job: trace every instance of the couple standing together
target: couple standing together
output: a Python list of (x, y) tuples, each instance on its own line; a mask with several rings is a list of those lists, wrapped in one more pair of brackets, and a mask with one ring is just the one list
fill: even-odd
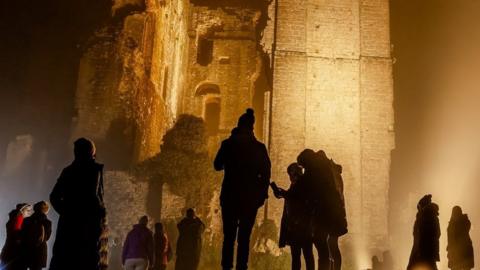
[[(337, 165), (327, 158), (324, 152), (316, 153), (312, 150), (306, 149), (298, 156), (298, 164), (289, 165), (289, 174), (293, 184), (288, 191), (274, 188), (276, 196), (284, 197), (286, 201), (285, 213), (282, 219), (282, 227), (284, 242), (292, 247), (292, 268), (299, 269), (299, 249), (304, 251), (308, 270), (314, 268), (313, 257), (308, 254), (313, 243), (316, 247), (319, 255), (318, 270), (325, 270), (330, 269), (330, 257), (329, 244), (329, 237), (332, 244), (341, 235), (345, 234), (347, 230), (343, 197), (336, 184), (335, 175), (340, 176)], [(234, 245), (238, 242), (237, 251), (236, 270), (247, 270), (250, 244), (250, 237), (255, 221), (258, 209), (263, 205), (268, 193), (271, 165), (265, 145), (256, 140), (253, 132), (255, 120), (253, 109), (249, 109), (239, 118), (237, 127), (233, 129), (230, 137), (223, 141), (214, 162), (215, 170), (225, 170), (220, 199), (221, 206), (224, 238), (222, 252), (222, 266), (224, 270), (233, 269)], [(338, 253), (332, 251), (332, 255), (340, 255), (336, 244)], [(293, 236), (302, 235), (299, 239)], [(338, 258), (335, 263), (340, 264)]]

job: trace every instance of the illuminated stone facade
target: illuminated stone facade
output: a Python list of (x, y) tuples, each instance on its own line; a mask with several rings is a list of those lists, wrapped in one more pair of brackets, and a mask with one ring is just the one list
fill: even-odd
[[(272, 180), (279, 182), (281, 186), (287, 186), (286, 168), (303, 148), (323, 149), (337, 162), (343, 165), (350, 234), (346, 239), (352, 249), (365, 251), (363, 260), (372, 254), (388, 248), (387, 214), (390, 160), (390, 151), (394, 148), (392, 65), (389, 34), (389, 8), (387, 0), (286, 0), (276, 1), (177, 0), (145, 1), (124, 0), (115, 2), (114, 13), (122, 17), (97, 32), (81, 63), (77, 95), (77, 114), (74, 136), (88, 136), (107, 142), (113, 139), (126, 143), (124, 154), (131, 154), (132, 158), (126, 163), (134, 163), (158, 153), (162, 135), (180, 113), (189, 113), (204, 117), (212, 136), (212, 149), (217, 147), (219, 140), (229, 135), (239, 116), (248, 107), (254, 107), (257, 113), (256, 135), (269, 143), (273, 169)], [(282, 207), (280, 200), (270, 200), (269, 217), (278, 221)]]
[[(389, 8), (386, 0), (338, 1), (318, 1), (281, 0), (277, 8), (277, 28), (272, 107), (271, 152), (274, 179), (282, 180), (283, 185), (287, 185), (285, 169), (303, 148), (322, 149), (337, 162), (343, 165), (343, 171), (350, 235), (356, 242), (352, 248), (363, 249), (366, 253), (388, 249), (388, 236), (387, 225), (390, 152), (394, 148), (392, 62), (390, 52), (389, 27)], [(273, 209), (280, 209), (278, 205)]]

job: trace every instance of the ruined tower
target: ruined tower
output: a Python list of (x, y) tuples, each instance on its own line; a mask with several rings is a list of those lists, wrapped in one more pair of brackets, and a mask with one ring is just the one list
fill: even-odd
[[(389, 33), (389, 0), (304, 0), (277, 0), (273, 12), (276, 23), (273, 51), (274, 71), (271, 105), (271, 136), (270, 151), (273, 167), (272, 179), (286, 183), (285, 169), (303, 148), (322, 149), (338, 163), (342, 164), (350, 235), (342, 242), (354, 252), (356, 266), (364, 267), (373, 253), (388, 249), (388, 238), (387, 223), (390, 153), (394, 146), (392, 64)], [(278, 202), (273, 202), (271, 215), (278, 216)]]
[[(111, 157), (134, 156), (128, 160), (119, 160), (118, 170), (124, 170), (128, 165), (148, 158), (159, 151), (162, 136), (179, 114), (188, 113), (203, 117), (207, 124), (213, 150), (218, 146), (218, 142), (229, 135), (239, 116), (249, 107), (256, 109), (257, 119), (256, 136), (268, 144), (273, 166), (272, 179), (284, 187), (288, 186), (286, 168), (304, 148), (323, 149), (327, 155), (343, 166), (347, 212), (349, 220), (349, 235), (342, 240), (343, 250), (349, 253), (347, 263), (354, 269), (365, 268), (371, 255), (388, 249), (387, 217), (390, 158), (390, 151), (394, 148), (392, 65), (390, 50), (388, 0), (127, 0), (116, 0), (110, 24), (97, 31), (86, 50), (80, 64), (76, 104), (77, 114), (74, 124), (74, 136), (90, 136), (112, 147)], [(269, 203), (268, 218), (279, 221), (283, 201), (271, 199)], [(114, 144), (117, 140), (126, 149), (117, 149)]]

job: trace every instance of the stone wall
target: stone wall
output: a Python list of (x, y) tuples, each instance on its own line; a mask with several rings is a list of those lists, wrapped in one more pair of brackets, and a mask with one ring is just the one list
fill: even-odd
[[(357, 255), (354, 262), (346, 262), (359, 266), (368, 261), (371, 254), (388, 248), (387, 214), (390, 161), (390, 152), (393, 148), (393, 93), (389, 35), (388, 0), (354, 1), (285, 0), (278, 3), (277, 32), (272, 105), (271, 154), (274, 166), (273, 179), (287, 185), (285, 169), (303, 148), (322, 149), (344, 168), (345, 192), (349, 222), (349, 242)], [(271, 216), (277, 216), (281, 207), (278, 202), (272, 202)]]

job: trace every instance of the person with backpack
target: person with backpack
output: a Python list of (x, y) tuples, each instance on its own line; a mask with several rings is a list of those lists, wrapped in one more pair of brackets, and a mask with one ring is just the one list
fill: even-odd
[(155, 226), (154, 243), (155, 263), (152, 270), (166, 270), (168, 263), (172, 258), (173, 254), (169, 239), (165, 231), (162, 223), (156, 223)]
[(46, 267), (48, 254), (47, 242), (50, 238), (52, 231), (52, 224), (47, 216), (49, 209), (48, 203), (44, 201), (40, 201), (33, 206), (34, 213), (31, 216), (26, 218), (23, 223), (23, 227), (21, 233), (21, 253), (22, 269), (36, 270), (40, 270)]
[(331, 269), (331, 262), (328, 238), (335, 228), (335, 221), (338, 216), (340, 204), (340, 197), (336, 187), (330, 161), (326, 156), (324, 152), (317, 153), (311, 149), (304, 149), (297, 158), (298, 164), (304, 168), (304, 175), (302, 180), (306, 187), (305, 198), (312, 220), (312, 228), (313, 242), (318, 254), (318, 270), (327, 270)]
[(323, 158), (327, 158), (329, 161), (337, 193), (335, 196), (331, 196), (332, 204), (332, 223), (330, 231), (328, 237), (328, 244), (330, 253), (330, 257), (332, 261), (333, 265), (333, 270), (341, 270), (342, 260), (341, 252), (339, 248), (338, 241), (340, 237), (344, 235), (348, 232), (348, 228), (345, 205), (344, 190), (344, 186), (342, 174), (343, 170), (342, 166), (334, 162), (333, 159), (328, 159), (324, 151), (316, 152)]

